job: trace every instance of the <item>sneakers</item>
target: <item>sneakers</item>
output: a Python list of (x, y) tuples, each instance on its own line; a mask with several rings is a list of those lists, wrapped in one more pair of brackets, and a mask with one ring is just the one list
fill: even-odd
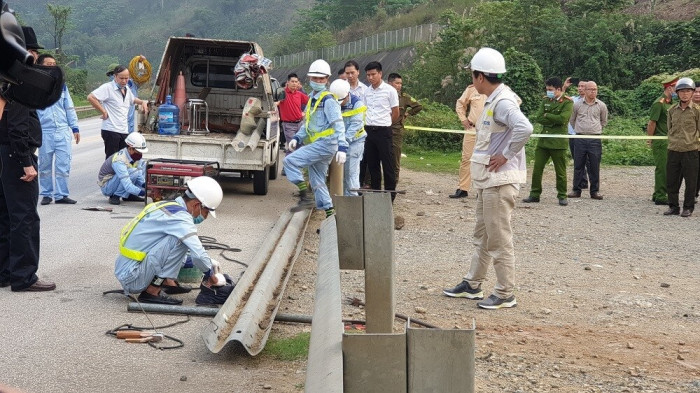
[(120, 197), (116, 195), (113, 195), (109, 197), (109, 203), (113, 205), (120, 205), (121, 201), (120, 202)]
[(479, 300), (483, 299), (483, 292), (480, 287), (476, 288), (472, 288), (467, 281), (463, 280), (463, 281), (453, 288), (443, 290), (443, 294), (449, 297), (460, 298), (466, 298), (468, 299)]
[(564, 198), (558, 200), (560, 201), (558, 202), (560, 206), (567, 206), (568, 204), (568, 199)]
[(302, 211), (308, 209), (313, 209), (315, 206), (315, 201), (312, 195), (309, 195), (308, 190), (300, 190), (298, 203), (289, 210), (292, 212), (297, 212)]
[(143, 291), (138, 297), (138, 301), (142, 303), (160, 304), (171, 305), (179, 305), (183, 303), (183, 301), (166, 295), (161, 291), (158, 295), (153, 295), (145, 291)]
[(492, 294), (486, 300), (477, 303), (477, 306), (484, 309), (492, 309), (507, 308), (516, 307), (517, 303), (514, 295), (506, 299), (502, 299)]

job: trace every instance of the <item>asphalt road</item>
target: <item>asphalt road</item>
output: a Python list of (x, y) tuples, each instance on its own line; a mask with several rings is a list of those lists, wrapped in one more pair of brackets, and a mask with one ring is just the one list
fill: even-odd
[[(92, 118), (80, 121), (82, 142), (73, 146), (72, 171), (70, 177), (70, 197), (78, 201), (78, 205), (55, 205), (39, 206), (41, 221), (41, 256), (38, 274), (40, 278), (56, 281), (57, 291), (42, 293), (13, 293), (7, 288), (0, 289), (0, 383), (20, 388), (28, 392), (143, 392), (150, 391), (183, 392), (201, 392), (214, 381), (231, 387), (226, 381), (246, 381), (245, 385), (256, 379), (254, 361), (230, 346), (218, 354), (212, 354), (206, 348), (199, 335), (210, 319), (197, 317), (184, 324), (163, 331), (182, 340), (187, 344), (181, 349), (160, 351), (143, 344), (128, 344), (105, 334), (109, 330), (123, 324), (150, 326), (144, 315), (125, 311), (129, 299), (120, 295), (102, 295), (103, 291), (121, 288), (113, 274), (120, 229), (144, 207), (142, 203), (123, 203), (111, 213), (81, 210), (90, 206), (110, 206), (96, 184), (98, 171), (104, 159), (103, 143), (99, 133), (100, 119)], [(218, 219), (209, 218), (199, 226), (200, 235), (214, 237), (219, 241), (244, 250), (234, 256), (244, 262), (250, 260), (281, 212), (293, 203), (293, 187), (282, 177), (270, 183), (270, 193), (265, 197), (252, 194), (252, 182), (235, 179), (223, 181), (224, 199), (217, 213)], [(157, 326), (184, 319), (177, 316), (155, 315), (150, 317)], [(238, 265), (226, 261), (215, 252), (214, 257), (221, 261), (225, 272), (238, 271)], [(182, 296), (186, 305), (194, 306), (196, 291)], [(219, 391), (243, 391), (232, 387)], [(153, 157), (155, 152), (149, 152), (144, 158)], [(283, 380), (283, 370), (279, 370), (279, 378)]]

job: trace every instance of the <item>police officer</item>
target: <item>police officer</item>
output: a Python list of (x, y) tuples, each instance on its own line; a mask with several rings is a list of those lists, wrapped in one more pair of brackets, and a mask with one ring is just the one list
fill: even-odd
[(283, 164), (288, 180), (297, 186), (300, 193), (298, 204), (290, 210), (294, 212), (314, 207), (314, 198), (310, 196), (302, 172), (302, 168), (308, 167), (310, 183), (316, 199), (315, 204), (317, 208), (325, 210), (327, 218), (335, 212), (326, 183), (326, 175), (331, 161), (334, 157), (339, 164), (345, 164), (348, 144), (345, 138), (345, 129), (339, 103), (327, 89), (327, 83), (331, 74), (330, 65), (320, 58), (312, 63), (307, 74), (310, 78), (310, 85), (312, 89), (305, 111), (303, 123), (298, 131), (288, 143), (288, 149), (294, 152), (286, 157)]
[(399, 102), (399, 118), (392, 122), (392, 152), (396, 182), (398, 184), (400, 169), (401, 150), (402, 148), (404, 129), (404, 121), (409, 116), (413, 116), (420, 112), (423, 108), (421, 104), (405, 92), (402, 88), (402, 76), (396, 73), (390, 73), (387, 80), (389, 84), (395, 88), (398, 94)]
[(345, 196), (358, 196), (357, 191), (350, 191), (360, 187), (360, 161), (362, 160), (365, 140), (367, 135), (364, 129), (364, 121), (365, 113), (367, 109), (361, 99), (354, 95), (350, 94), (350, 86), (348, 82), (342, 79), (338, 79), (331, 83), (329, 90), (336, 98), (341, 105), (342, 115), (345, 128), (345, 138), (349, 145), (348, 149), (347, 158), (344, 167), (343, 187)]
[[(555, 168), (556, 179), (557, 197), (561, 206), (568, 206), (567, 191), (566, 152), (569, 147), (566, 138), (541, 138), (537, 141), (530, 194), (528, 198), (522, 200), (526, 203), (539, 203), (542, 190), (542, 176), (545, 165), (551, 156)], [(534, 116), (535, 121), (543, 126), (542, 134), (556, 134), (566, 135), (568, 131), (568, 125), (573, 108), (573, 101), (568, 97), (564, 95), (561, 78), (553, 77), (546, 80), (546, 94), (543, 98), (538, 110)]]
[[(652, 136), (664, 136), (668, 135), (667, 122), (667, 113), (673, 102), (673, 99), (676, 95), (674, 87), (678, 79), (674, 76), (661, 82), (664, 88), (663, 95), (656, 100), (651, 106), (649, 114), (649, 121), (647, 127), (647, 135)], [(647, 143), (652, 149), (655, 165), (655, 174), (654, 189), (652, 197), (652, 201), (657, 205), (664, 205), (668, 204), (666, 173), (666, 169), (668, 145), (668, 140), (664, 139), (660, 140), (648, 140)]]
[(220, 265), (208, 255), (197, 235), (196, 225), (204, 221), (210, 215), (216, 218), (215, 210), (219, 207), (224, 195), (219, 184), (213, 178), (202, 176), (190, 180), (187, 184), (188, 188), (184, 195), (172, 201), (155, 202), (145, 207), (141, 213), (122, 229), (120, 240), (120, 253), (115, 262), (115, 275), (121, 284), (126, 294), (139, 293), (138, 302), (177, 305), (183, 301), (166, 295), (190, 292), (190, 288), (180, 286), (175, 280), (181, 267), (185, 263), (188, 251), (194, 265), (200, 270), (205, 272), (204, 285), (208, 287), (225, 285), (226, 281), (220, 273)]
[(145, 202), (145, 161), (141, 161), (142, 155), (148, 151), (145, 139), (140, 133), (136, 132), (128, 135), (125, 141), (126, 147), (113, 154), (106, 159), (100, 169), (98, 176), (98, 183), (103, 194), (109, 197), (109, 203), (115, 205), (120, 205), (120, 196), (124, 201), (139, 202)]

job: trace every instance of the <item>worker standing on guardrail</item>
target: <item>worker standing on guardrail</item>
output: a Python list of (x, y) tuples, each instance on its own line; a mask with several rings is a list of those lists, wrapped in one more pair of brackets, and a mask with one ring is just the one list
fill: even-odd
[[(662, 95), (652, 104), (649, 115), (649, 120), (647, 126), (647, 135), (652, 136), (667, 136), (668, 132), (667, 125), (667, 112), (673, 103), (673, 99), (676, 94), (674, 88), (678, 78), (672, 77), (662, 82), (664, 90)], [(666, 169), (668, 145), (668, 139), (661, 139), (659, 140), (647, 140), (647, 144), (651, 147), (655, 165), (655, 174), (654, 189), (652, 197), (652, 201), (657, 205), (664, 205), (668, 204)]]
[(327, 218), (335, 212), (332, 201), (326, 183), (326, 175), (330, 164), (334, 157), (340, 165), (345, 163), (348, 146), (345, 136), (345, 129), (342, 117), (340, 104), (327, 89), (327, 83), (331, 74), (330, 66), (326, 61), (319, 59), (312, 63), (307, 74), (310, 78), (310, 85), (313, 91), (310, 95), (310, 99), (306, 107), (303, 121), (299, 131), (288, 143), (288, 148), (295, 152), (286, 157), (283, 164), (288, 180), (297, 186), (299, 190), (299, 203), (290, 210), (294, 212), (314, 208), (314, 198), (310, 195), (301, 168), (308, 168), (310, 183), (316, 198), (315, 204), (317, 208), (325, 210)]
[(339, 78), (331, 84), (329, 89), (341, 105), (342, 115), (345, 128), (345, 137), (349, 145), (348, 149), (347, 158), (344, 167), (343, 188), (345, 196), (358, 196), (357, 191), (351, 191), (360, 187), (360, 179), (359, 175), (360, 163), (363, 155), (365, 139), (367, 135), (364, 129), (364, 121), (367, 108), (360, 98), (354, 95), (350, 94), (350, 86), (348, 82)]
[[(51, 106), (41, 110), (36, 110), (41, 122), (43, 143), (39, 150), (38, 167), (41, 205), (48, 205), (54, 200), (56, 204), (76, 204), (75, 200), (69, 198), (68, 179), (70, 173), (72, 141), (75, 140), (77, 145), (80, 140), (80, 135), (77, 116), (72, 99), (66, 85), (64, 83), (60, 99)], [(57, 66), (55, 58), (49, 54), (41, 54), (37, 60), (38, 64), (45, 66)]]
[(525, 182), (527, 177), (524, 147), (534, 128), (519, 108), (519, 97), (501, 81), (506, 70), (504, 58), (500, 52), (490, 48), (481, 48), (474, 56), (468, 66), (471, 70), (473, 83), (478, 92), (486, 96), (484, 111), (476, 124), (476, 140), (474, 152), (471, 159), (471, 172), (476, 193), (476, 224), (474, 230), (474, 244), (477, 248), (472, 257), (468, 273), (456, 287), (442, 291), (446, 296), (473, 299), (483, 299), (482, 286), (490, 265), (493, 264), (497, 279), (494, 291), (486, 300), (477, 303), (478, 307), (489, 309), (516, 307), (515, 288), (515, 264), (511, 218), (521, 183)]

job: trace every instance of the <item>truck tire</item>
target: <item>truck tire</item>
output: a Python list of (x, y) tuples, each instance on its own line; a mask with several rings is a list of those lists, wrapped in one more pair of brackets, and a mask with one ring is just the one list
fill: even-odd
[(279, 149), (275, 149), (277, 150), (277, 158), (270, 168), (269, 177), (270, 180), (275, 180), (276, 178), (277, 180), (279, 167), (280, 159)]
[(254, 194), (259, 195), (267, 195), (268, 191), (270, 171), (270, 167), (268, 166), (262, 171), (253, 171), (253, 180)]

